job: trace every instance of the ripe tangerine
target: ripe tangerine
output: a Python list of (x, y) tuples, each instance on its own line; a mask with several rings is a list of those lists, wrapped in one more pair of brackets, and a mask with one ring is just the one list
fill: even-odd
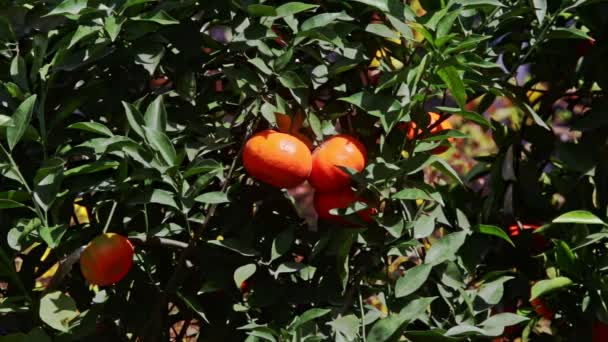
[(316, 190), (323, 192), (329, 192), (344, 188), (350, 184), (350, 176), (337, 166), (344, 166), (355, 170), (359, 172), (363, 170), (366, 163), (367, 153), (364, 145), (354, 137), (343, 134), (331, 137), (324, 142), (313, 152), (312, 161), (312, 170), (309, 179), (309, 181)]
[(126, 237), (113, 233), (105, 233), (92, 240), (80, 256), (80, 264), (83, 275), (91, 284), (102, 286), (110, 285), (119, 281), (126, 276), (133, 264), (134, 247)]
[[(350, 188), (349, 187), (333, 192), (315, 192), (313, 202), (314, 207), (320, 219), (323, 219), (336, 222), (349, 223), (343, 217), (329, 213), (333, 209), (344, 209), (348, 207), (353, 203), (357, 201), (365, 202), (362, 198), (357, 198), (355, 192)], [(367, 209), (357, 212), (360, 218), (367, 222), (372, 222), (373, 220), (370, 216), (378, 211), (374, 208), (368, 207)]]
[(265, 130), (256, 134), (249, 139), (245, 145), (243, 153), (243, 159), (244, 167), (251, 176), (261, 181), (280, 188), (291, 188), (296, 186), (303, 182), (310, 175), (312, 164), (312, 157), (309, 149), (303, 141), (291, 135), (270, 130)]
[[(399, 126), (407, 131), (407, 139), (412, 140), (416, 138), (416, 136), (423, 133), (423, 129), (417, 128), (416, 122), (409, 122)], [(449, 130), (453, 128), (452, 124), (447, 121), (443, 121), (437, 126), (436, 126), (430, 130), (430, 134), (439, 134), (445, 130)], [(429, 112), (430, 120), (429, 126), (433, 125), (437, 121), (442, 117), (437, 113)], [(433, 154), (441, 154), (448, 150), (450, 147), (441, 145), (436, 147), (432, 151)], [(447, 139), (451, 143), (455, 140), (452, 138)]]

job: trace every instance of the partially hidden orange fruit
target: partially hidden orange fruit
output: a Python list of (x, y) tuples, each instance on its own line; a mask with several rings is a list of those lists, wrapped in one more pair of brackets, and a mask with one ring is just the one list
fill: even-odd
[(365, 168), (367, 153), (364, 145), (354, 137), (344, 134), (331, 137), (324, 142), (313, 152), (312, 161), (312, 169), (309, 180), (312, 186), (318, 191), (325, 192), (329, 192), (344, 188), (350, 184), (350, 176), (337, 166), (342, 166), (350, 168), (360, 172)]
[(303, 124), (306, 118), (304, 114), (299, 112), (294, 115), (293, 119), (289, 115), (281, 113), (275, 113), (276, 122), (278, 127), (279, 132), (286, 133), (294, 136), (304, 142), (309, 149), (313, 149), (313, 142), (306, 134), (302, 133), (303, 129)]
[[(416, 122), (409, 122), (399, 126), (400, 127), (406, 130), (408, 140), (413, 140), (419, 135), (423, 133), (422, 129), (417, 127)], [(439, 134), (444, 131), (452, 129), (453, 127), (451, 123), (447, 121), (443, 121), (437, 126), (436, 126), (430, 130), (430, 134)], [(430, 120), (429, 127), (439, 120), (442, 116), (433, 112), (429, 112)], [(441, 154), (448, 150), (450, 146), (444, 146), (442, 145), (437, 147), (432, 150), (432, 154)], [(448, 138), (448, 140), (451, 144), (454, 140), (454, 138)]]
[(291, 188), (296, 186), (303, 182), (310, 175), (312, 164), (312, 157), (309, 148), (299, 139), (289, 134), (279, 132), (272, 130), (265, 130), (254, 135), (246, 142), (243, 153), (243, 159), (244, 167), (251, 176), (265, 183), (281, 188)]
[(98, 236), (90, 242), (81, 255), (80, 260), (80, 264), (83, 275), (90, 283), (100, 286), (104, 286), (113, 284), (119, 281), (126, 276), (132, 266), (133, 262), (134, 249), (132, 244), (126, 237), (113, 233), (107, 233)]
[[(333, 209), (344, 209), (348, 207), (356, 201), (365, 202), (362, 198), (357, 198), (355, 193), (351, 188), (347, 187), (346, 188), (333, 192), (315, 192), (313, 202), (314, 207), (320, 219), (322, 219), (336, 222), (347, 223), (347, 222), (343, 217), (329, 213)], [(371, 222), (373, 219), (369, 216), (377, 213), (377, 209), (369, 207), (361, 211), (357, 212), (360, 218), (367, 222)]]

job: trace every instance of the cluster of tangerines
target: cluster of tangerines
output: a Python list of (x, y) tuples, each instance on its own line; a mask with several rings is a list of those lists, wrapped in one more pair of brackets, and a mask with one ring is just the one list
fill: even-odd
[[(267, 129), (255, 134), (246, 142), (243, 153), (243, 164), (249, 175), (258, 180), (276, 187), (289, 189), (297, 186), (307, 180), (315, 190), (313, 203), (319, 219), (343, 223), (348, 222), (342, 217), (331, 212), (335, 209), (346, 209), (355, 202), (368, 203), (351, 188), (351, 177), (341, 168), (347, 168), (359, 173), (366, 167), (367, 153), (365, 146), (355, 137), (345, 134), (339, 134), (328, 138), (311, 152), (312, 142), (300, 129), (304, 120), (302, 113), (297, 113), (293, 121), (284, 114), (277, 114), (279, 131)], [(414, 122), (403, 123), (399, 128), (407, 132), (407, 138), (413, 140), (421, 131)], [(363, 221), (370, 222), (377, 209), (369, 205), (368, 208), (358, 211), (358, 215)], [(442, 122), (431, 129), (431, 133), (435, 134), (452, 127), (448, 122)], [(430, 113), (431, 127), (440, 119), (440, 114)], [(448, 148), (445, 146), (437, 146), (432, 153), (442, 153)]]

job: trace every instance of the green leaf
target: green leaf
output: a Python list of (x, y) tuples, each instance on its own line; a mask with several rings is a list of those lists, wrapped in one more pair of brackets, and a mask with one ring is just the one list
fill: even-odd
[(504, 283), (515, 278), (511, 276), (502, 276), (490, 282), (484, 282), (479, 289), (477, 295), (484, 300), (487, 304), (494, 305), (499, 303), (503, 296), (504, 292)]
[(153, 22), (162, 25), (172, 25), (179, 24), (179, 21), (175, 19), (163, 10), (160, 10), (156, 12), (151, 12), (145, 13), (140, 16), (134, 17), (130, 20)]
[(16, 54), (11, 63), (10, 68), (10, 73), (11, 77), (16, 84), (24, 91), (28, 92), (29, 91), (27, 71), (26, 68), (25, 61), (21, 55)]
[(58, 5), (50, 12), (45, 16), (56, 15), (70, 14), (74, 15), (78, 14), (83, 10), (88, 8), (88, 0), (65, 0)]
[(541, 280), (534, 284), (531, 290), (531, 296), (530, 300), (534, 299), (541, 296), (563, 288), (569, 286), (573, 284), (572, 280), (566, 277), (556, 277), (556, 278)]
[(428, 236), (432, 234), (435, 229), (435, 217), (427, 215), (422, 215), (414, 222), (414, 238), (423, 238)]
[(206, 316), (204, 312), (202, 304), (200, 303), (196, 297), (183, 292), (179, 290), (176, 292), (179, 298), (191, 309), (204, 321), (208, 323), (209, 323), (209, 321)]
[(581, 210), (576, 210), (563, 214), (556, 218), (551, 222), (556, 223), (564, 223), (587, 224), (593, 224), (591, 225), (597, 224), (601, 225), (601, 224), (605, 225), (605, 223), (599, 218), (593, 214), (587, 211)]
[(465, 7), (472, 7), (487, 6), (499, 7), (503, 7), (507, 6), (505, 5), (499, 0), (459, 0), (455, 2), (461, 4)]
[(208, 244), (219, 246), (233, 251), (245, 256), (256, 256), (260, 253), (258, 251), (250, 247), (244, 245), (242, 241), (234, 239), (225, 239), (223, 240), (207, 240)]
[(533, 108), (526, 103), (522, 103), (522, 105), (524, 109), (524, 111), (531, 115), (535, 123), (540, 126), (550, 131), (551, 129), (543, 119), (536, 112)]
[(404, 276), (399, 278), (395, 286), (395, 296), (398, 298), (403, 297), (409, 295), (413, 293), (417, 290), (425, 283), (429, 276), (432, 269), (432, 265), (428, 264), (421, 264), (407, 270)]
[(425, 200), (435, 201), (427, 192), (421, 189), (417, 188), (408, 188), (402, 190), (391, 196), (393, 199), (406, 200), (416, 200), (420, 199)]
[(79, 315), (78, 309), (74, 300), (67, 295), (59, 291), (55, 291), (46, 294), (40, 299), (39, 315), (42, 321), (54, 329), (63, 332), (69, 332), (72, 324)]
[(88, 174), (99, 172), (111, 169), (115, 169), (119, 167), (120, 163), (116, 161), (97, 161), (82, 165), (69, 169), (64, 172), (64, 177), (72, 177), (72, 176)]
[(165, 133), (151, 129), (147, 127), (143, 127), (144, 131), (145, 131), (146, 139), (151, 147), (158, 152), (162, 158), (168, 166), (174, 166), (178, 164), (178, 159), (176, 151), (171, 141)]
[(61, 184), (63, 180), (64, 176), (63, 172), (65, 163), (61, 158), (53, 158), (44, 162), (43, 166), (38, 170), (34, 179), (35, 185), (34, 190), (34, 199), (43, 210), (48, 211), (55, 200), (57, 195), (61, 189)]
[(357, 316), (350, 314), (351, 315), (340, 316), (328, 323), (332, 328), (333, 331), (336, 336), (336, 340), (341, 341), (353, 341), (357, 340), (358, 333), (359, 327), (359, 320)]
[(247, 10), (251, 16), (257, 17), (272, 16), (277, 16), (277, 12), (275, 8), (271, 6), (259, 4), (252, 4), (247, 7)]
[(19, 202), (13, 200), (7, 199), (0, 199), (0, 209), (9, 209), (16, 208), (25, 207), (25, 205)]
[(150, 76), (154, 75), (157, 68), (165, 53), (165, 48), (162, 44), (154, 43), (143, 45), (138, 45), (137, 52), (134, 63), (142, 66), (148, 72)]
[(581, 30), (572, 27), (568, 28), (559, 27), (554, 29), (547, 34), (547, 39), (576, 39), (591, 40), (592, 38), (588, 34)]
[(98, 26), (88, 26), (80, 25), (73, 34), (69, 44), (67, 48), (70, 49), (80, 41), (85, 38), (98, 32), (101, 28)]
[(79, 122), (68, 126), (67, 128), (72, 129), (77, 129), (111, 137), (114, 135), (108, 127), (103, 124), (96, 122)]
[(145, 134), (143, 128), (144, 124), (144, 120), (143, 116), (136, 107), (126, 102), (122, 101), (123, 107), (124, 107), (128, 123), (132, 130), (136, 132), (140, 137), (145, 138)]
[(389, 28), (386, 25), (382, 24), (372, 23), (367, 25), (365, 29), (366, 32), (369, 32), (378, 35), (378, 36), (390, 39), (397, 39), (399, 38), (399, 34), (398, 34), (393, 30)]
[(40, 236), (47, 244), (49, 248), (53, 249), (57, 248), (60, 244), (62, 238), (66, 232), (68, 227), (67, 225), (56, 225), (51, 227), (39, 227), (39, 232)]
[(515, 246), (514, 244), (508, 235), (504, 230), (499, 227), (491, 225), (486, 225), (482, 224), (475, 227), (474, 230), (480, 233), (488, 235), (492, 235), (500, 238), (506, 241), (513, 246)]
[(489, 335), (494, 336), (498, 336), (502, 334), (505, 327), (513, 326), (529, 320), (527, 317), (520, 316), (516, 314), (507, 312), (496, 314), (491, 316), (483, 322), (481, 324)]
[(464, 243), (466, 237), (468, 233), (465, 231), (459, 231), (447, 235), (438, 240), (435, 244), (432, 245), (425, 258), (425, 264), (436, 265), (454, 257), (456, 253)]
[(217, 204), (230, 202), (229, 198), (228, 198), (226, 193), (219, 191), (215, 191), (217, 192), (209, 192), (198, 196), (194, 199), (196, 202), (212, 204)]
[(369, 114), (380, 118), (385, 132), (389, 132), (392, 128), (400, 119), (399, 110), (401, 109), (401, 105), (392, 97), (381, 95), (371, 94), (367, 92), (360, 92), (347, 97), (339, 98), (338, 100), (350, 103), (364, 110)]
[(340, 12), (338, 13), (324, 13), (316, 15), (304, 21), (301, 26), (301, 31), (306, 31), (315, 29), (321, 27), (325, 27), (335, 23), (339, 20), (344, 21), (350, 21), (354, 19), (348, 15), (344, 12)]
[(155, 100), (151, 102), (147, 108), (144, 116), (145, 126), (153, 130), (156, 130), (162, 132), (166, 132), (167, 120), (167, 115), (162, 95), (159, 95)]
[(490, 121), (481, 115), (477, 113), (469, 111), (458, 109), (460, 108), (455, 108), (440, 106), (434, 107), (439, 111), (447, 112), (456, 115), (463, 117), (463, 118), (476, 123), (484, 127), (488, 128), (492, 128), (492, 125)]
[(542, 24), (546, 15), (547, 8), (547, 4), (546, 0), (531, 0), (534, 11), (540, 25), (541, 24)]
[(457, 9), (451, 12), (450, 12), (441, 18), (442, 19), (438, 22), (437, 27), (436, 37), (439, 38), (446, 36), (449, 33), (454, 22), (458, 17), (460, 15), (461, 9)]
[(28, 127), (34, 110), (37, 97), (36, 95), (32, 95), (22, 102), (16, 110), (11, 119), (12, 119), (13, 126), (7, 127), (6, 132), (7, 139), (10, 150), (12, 151), (17, 144), (21, 139), (27, 128)]
[(150, 190), (137, 194), (128, 201), (133, 204), (139, 204), (156, 203), (179, 209), (179, 207), (175, 201), (174, 194), (168, 191), (161, 189), (154, 189)]
[(563, 271), (568, 274), (575, 275), (580, 275), (579, 268), (577, 267), (576, 256), (572, 251), (566, 242), (559, 240), (553, 240), (555, 247), (555, 252), (556, 262), (559, 268)]
[(255, 264), (247, 264), (236, 269), (233, 276), (236, 287), (239, 288), (243, 282), (249, 278), (255, 273), (257, 268)]
[(313, 308), (308, 310), (298, 317), (296, 319), (290, 326), (290, 330), (295, 330), (304, 324), (313, 320), (321, 317), (326, 315), (332, 311), (329, 309)]
[(302, 12), (307, 11), (318, 8), (319, 5), (310, 4), (299, 2), (288, 2), (276, 8), (276, 17), (285, 17), (293, 15)]
[(437, 71), (437, 75), (441, 78), (448, 88), (451, 94), (459, 105), (462, 110), (464, 110), (466, 103), (466, 96), (465, 87), (463, 82), (456, 68), (452, 66), (448, 66), (442, 68)]
[(277, 259), (285, 253), (290, 249), (295, 238), (295, 234), (293, 227), (289, 227), (276, 236), (273, 242), (271, 252), (271, 257), (270, 262), (271, 262)]
[(416, 15), (409, 6), (404, 6), (402, 2), (398, 0), (354, 0), (354, 1), (372, 6), (380, 10), (385, 13), (389, 13), (402, 21), (406, 20), (409, 21), (416, 21)]
[(437, 297), (424, 297), (410, 301), (404, 308), (402, 308), (398, 315), (392, 315), (386, 318), (377, 321), (370, 330), (367, 336), (367, 341), (372, 342), (378, 342), (391, 341), (398, 337), (409, 323), (420, 318), (425, 313), (427, 309), (436, 298)]
[(124, 21), (122, 18), (118, 18), (114, 16), (107, 16), (104, 23), (104, 28), (110, 38), (111, 41), (114, 42), (118, 36), (121, 30)]

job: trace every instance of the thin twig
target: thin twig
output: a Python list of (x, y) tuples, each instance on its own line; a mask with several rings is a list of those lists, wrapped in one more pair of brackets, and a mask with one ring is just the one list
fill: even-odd
[(104, 227), (103, 230), (104, 235), (106, 233), (108, 229), (112, 219), (114, 215), (115, 210), (117, 206), (117, 201), (114, 201), (111, 210)]
[(164, 246), (177, 248), (182, 249), (186, 249), (188, 246), (188, 244), (184, 242), (171, 239), (153, 236), (129, 236), (129, 240), (137, 245), (148, 246)]

